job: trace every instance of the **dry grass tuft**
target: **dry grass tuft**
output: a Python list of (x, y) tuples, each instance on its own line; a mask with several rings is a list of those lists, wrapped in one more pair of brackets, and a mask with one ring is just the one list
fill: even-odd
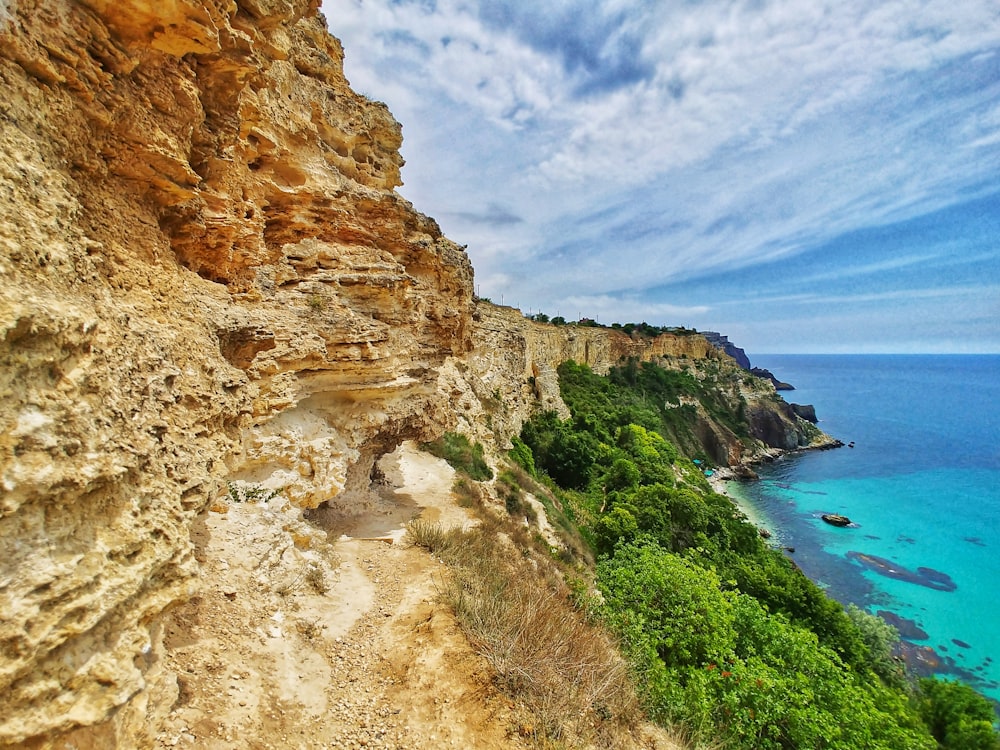
[(460, 507), (468, 508), (481, 507), (483, 503), (483, 494), (479, 483), (468, 478), (459, 476), (455, 481), (452, 489), (455, 496)]
[(312, 561), (308, 565), (305, 575), (305, 579), (314, 593), (321, 595), (328, 593), (330, 586), (324, 569), (322, 565), (316, 561)]
[(411, 543), (439, 556), (451, 550), (457, 542), (456, 535), (461, 533), (454, 530), (450, 531), (444, 530), (439, 524), (426, 521), (421, 518), (416, 518), (406, 525), (407, 536)]
[(617, 747), (622, 734), (631, 734), (640, 716), (639, 705), (626, 663), (605, 631), (587, 622), (570, 601), (569, 593), (550, 560), (517, 549), (498, 523), (490, 524), (467, 531), (444, 531), (432, 524), (415, 520), (408, 529), (412, 542), (429, 550), (449, 564), (454, 572), (444, 594), (474, 647), (487, 659), (496, 671), (501, 688), (534, 716), (530, 734), (541, 744), (582, 742), (602, 747)]

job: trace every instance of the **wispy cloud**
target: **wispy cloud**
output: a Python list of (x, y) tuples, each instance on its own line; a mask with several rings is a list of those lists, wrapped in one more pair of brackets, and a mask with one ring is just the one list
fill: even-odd
[[(629, 302), (673, 284), (818, 254), (826, 246), (838, 262), (807, 269), (793, 283), (820, 284), (839, 274), (879, 286), (879, 269), (918, 267), (934, 253), (910, 245), (858, 252), (832, 241), (873, 226), (899, 223), (1000, 192), (1000, 27), (995, 0), (903, 0), (815, 3), (798, 0), (709, 0), (699, 3), (660, 3), (649, 0), (360, 0), (325, 1), (331, 31), (345, 41), (348, 76), (356, 88), (387, 102), (404, 127), (404, 194), (470, 251), (484, 295), (514, 295), (535, 309), (576, 300)], [(663, 323), (685, 323), (675, 318), (717, 305), (710, 298), (696, 305), (663, 300)], [(998, 249), (979, 245), (979, 251), (994, 259)]]
[(988, 301), (994, 299), (1000, 300), (1000, 285), (988, 285), (986, 286), (969, 286), (938, 288), (911, 288), (887, 291), (837, 294), (807, 293), (767, 296), (758, 298), (754, 301), (762, 305), (781, 305), (786, 308), (788, 303), (817, 308), (833, 305), (853, 305), (890, 302), (916, 302), (936, 299), (955, 298), (963, 299), (978, 298)]
[(508, 210), (496, 203), (491, 203), (486, 208), (479, 212), (472, 212), (468, 211), (456, 212), (452, 214), (456, 218), (473, 223), (484, 224), (494, 227), (498, 227), (523, 223), (524, 219)]
[(643, 321), (688, 319), (694, 316), (703, 315), (711, 310), (711, 306), (701, 305), (679, 305), (662, 302), (653, 302), (645, 301), (633, 296), (593, 295), (571, 295), (559, 301), (561, 305), (559, 313), (570, 319), (578, 320), (583, 316), (608, 323), (613, 322), (639, 322)]

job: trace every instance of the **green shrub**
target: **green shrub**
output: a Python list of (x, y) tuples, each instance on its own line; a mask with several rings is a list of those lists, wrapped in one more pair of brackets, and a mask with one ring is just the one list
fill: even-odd
[(512, 439), (512, 449), (508, 452), (508, 456), (518, 465), (526, 471), (530, 475), (534, 476), (536, 472), (534, 457), (530, 448), (519, 438), (515, 436)]
[(700, 666), (710, 661), (720, 662), (732, 655), (730, 646), (732, 614), (728, 595), (721, 591), (719, 580), (715, 574), (665, 550), (654, 541), (647, 538), (618, 547), (613, 557), (598, 564), (598, 584), (605, 598), (609, 619), (616, 623), (622, 615), (627, 623), (640, 624), (642, 635), (668, 667)]
[(920, 681), (921, 697), (921, 715), (942, 750), (1000, 750), (1000, 740), (993, 726), (996, 717), (989, 701), (970, 687), (960, 683), (927, 678)]
[(639, 526), (631, 509), (617, 504), (610, 512), (601, 515), (593, 525), (592, 531), (598, 554), (611, 554), (616, 546), (621, 542), (629, 542), (635, 539), (639, 532)]
[(728, 748), (752, 750), (785, 750), (789, 748), (893, 749), (931, 750), (934, 743), (909, 709), (904, 694), (887, 688), (879, 682), (870, 683), (846, 667), (833, 650), (823, 646), (815, 634), (769, 612), (754, 598), (722, 589), (718, 575), (660, 547), (654, 540), (641, 539), (618, 547), (613, 557), (598, 564), (598, 584), (604, 597), (603, 615), (621, 638), (633, 660), (650, 714), (662, 722), (684, 724), (701, 740), (722, 739)]
[(253, 503), (262, 503), (270, 501), (281, 494), (279, 490), (268, 489), (262, 486), (241, 481), (233, 481), (227, 483), (227, 491), (229, 499), (233, 502), (238, 503), (244, 502)]
[(852, 604), (845, 609), (848, 617), (856, 627), (868, 651), (867, 662), (875, 673), (887, 683), (902, 688), (906, 686), (906, 676), (902, 665), (894, 656), (894, 651), (899, 642), (899, 632), (881, 618), (871, 614)]
[(434, 455), (444, 459), (457, 471), (464, 473), (474, 480), (481, 481), (492, 479), (493, 473), (485, 460), (483, 446), (477, 442), (475, 445), (470, 444), (468, 438), (458, 433), (447, 432), (440, 439), (422, 444), (422, 448)]

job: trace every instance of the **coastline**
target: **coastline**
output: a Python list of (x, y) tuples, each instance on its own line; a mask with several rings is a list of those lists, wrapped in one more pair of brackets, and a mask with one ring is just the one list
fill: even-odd
[(766, 533), (761, 534), (772, 547), (795, 551), (784, 546), (784, 530), (770, 518), (754, 506), (742, 489), (743, 484), (751, 481), (755, 482), (760, 479), (752, 467), (764, 464), (768, 464), (786, 457), (814, 451), (827, 451), (845, 447), (845, 442), (822, 431), (817, 432), (810, 444), (790, 449), (770, 448), (748, 460), (735, 466), (715, 468), (713, 475), (706, 478), (715, 493), (728, 497), (738, 511), (744, 515), (751, 524)]
[(718, 469), (715, 474), (707, 479), (713, 491), (728, 498), (739, 512), (743, 514), (752, 525), (767, 532), (769, 536), (764, 538), (771, 544), (778, 546), (783, 534), (780, 528), (751, 504), (749, 500), (742, 492), (741, 484), (744, 480), (737, 478), (730, 469)]
[[(998, 681), (987, 673), (993, 660), (989, 655), (980, 663), (967, 659), (967, 651), (970, 647), (966, 641), (945, 636), (909, 637), (901, 633), (894, 652), (895, 657), (904, 663), (911, 674), (917, 677), (943, 677), (957, 680), (971, 686), (985, 696), (1000, 714), (1000, 700), (996, 696)], [(766, 530), (765, 543), (784, 554), (794, 553), (794, 547), (787, 546), (793, 541), (788, 537), (788, 531), (754, 505), (743, 486), (751, 481), (759, 481), (756, 477), (749, 479), (736, 466), (736, 470), (725, 468), (715, 470), (713, 476), (706, 478), (713, 491), (728, 498), (735, 508), (739, 511), (757, 528)], [(894, 614), (906, 620), (914, 618), (913, 623), (919, 627), (920, 613), (890, 599), (879, 603), (883, 610), (877, 613), (881, 618), (898, 629), (891, 619)], [(802, 571), (821, 588), (826, 588), (817, 578)], [(875, 607), (861, 607), (871, 614), (876, 614)], [(888, 591), (884, 582), (879, 582), (882, 592)], [(891, 580), (899, 576), (887, 575)], [(827, 550), (823, 549), (829, 554), (838, 554)], [(853, 553), (858, 556), (864, 553)]]
[[(836, 601), (855, 603), (873, 615), (883, 613), (915, 622), (929, 637), (901, 638), (899, 655), (913, 675), (956, 679), (977, 689), (997, 705), (1000, 695), (1000, 667), (996, 617), (1000, 607), (989, 593), (998, 570), (996, 537), (985, 532), (1000, 513), (1000, 484), (997, 480), (995, 429), (1000, 357), (772, 356), (762, 364), (799, 386), (799, 396), (829, 416), (816, 426), (853, 443), (851, 450), (799, 460), (783, 460), (812, 447), (746, 464), (761, 475), (762, 482), (733, 484), (724, 469), (711, 488), (725, 495), (757, 526), (770, 515), (785, 544), (798, 548), (792, 559)], [(881, 574), (846, 556), (850, 552), (879, 556), (914, 571), (921, 567), (947, 572), (958, 585), (957, 591), (944, 592)], [(817, 522), (819, 511), (846, 514), (860, 525), (855, 531), (843, 531)], [(751, 515), (741, 495), (761, 511)], [(732, 478), (742, 477), (742, 466), (733, 466)], [(967, 397), (970, 391), (979, 394), (974, 406)]]

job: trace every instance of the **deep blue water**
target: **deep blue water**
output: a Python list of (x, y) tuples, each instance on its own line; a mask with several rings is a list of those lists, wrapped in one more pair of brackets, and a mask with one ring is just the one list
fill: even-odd
[[(822, 430), (856, 447), (794, 455), (760, 468), (761, 481), (740, 487), (739, 493), (775, 531), (780, 544), (796, 548), (791, 558), (838, 601), (855, 603), (874, 613), (882, 609), (917, 622), (929, 637), (911, 639), (918, 646), (931, 646), (945, 662), (938, 672), (963, 679), (998, 701), (1000, 696), (1000, 355), (763, 355), (752, 358), (754, 366), (765, 367), (797, 389), (781, 394), (790, 402), (815, 405)], [(846, 556), (852, 551), (889, 559), (893, 570), (929, 568), (949, 576), (957, 588), (946, 591), (883, 575)], [(859, 527), (837, 529), (818, 518), (824, 512), (847, 514)]]

